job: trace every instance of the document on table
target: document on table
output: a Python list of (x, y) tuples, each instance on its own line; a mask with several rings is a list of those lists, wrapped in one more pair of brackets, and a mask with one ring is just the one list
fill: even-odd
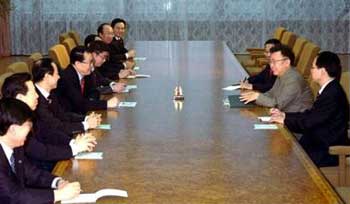
[(134, 60), (137, 61), (144, 61), (148, 58), (144, 57), (134, 57)]
[(278, 129), (278, 126), (274, 124), (254, 124), (254, 129), (257, 130), (274, 130)]
[(257, 118), (259, 119), (259, 120), (263, 122), (270, 122), (271, 118), (270, 116), (261, 116)]
[(111, 124), (101, 124), (97, 126), (96, 129), (106, 130), (110, 130), (111, 128)]
[(87, 193), (81, 194), (77, 197), (70, 200), (64, 201), (62, 201), (60, 202), (65, 204), (68, 203), (95, 203), (99, 198), (107, 196), (113, 196), (124, 197), (128, 197), (127, 191), (116, 189), (102, 189), (94, 193)]
[(80, 159), (80, 160), (84, 159), (89, 160), (99, 160), (103, 159), (103, 152), (83, 152), (85, 153), (80, 153), (74, 157), (76, 158), (74, 159)]
[(136, 107), (137, 103), (138, 102), (120, 102), (118, 105), (118, 107), (130, 107), (131, 108)]
[(223, 90), (228, 91), (233, 91), (239, 89), (240, 89), (240, 85), (232, 85), (222, 88)]
[(137, 89), (137, 85), (128, 85), (127, 84), (126, 89), (130, 90), (133, 89)]
[(134, 70), (136, 71), (141, 69), (140, 68), (139, 66), (135, 66), (133, 69)]

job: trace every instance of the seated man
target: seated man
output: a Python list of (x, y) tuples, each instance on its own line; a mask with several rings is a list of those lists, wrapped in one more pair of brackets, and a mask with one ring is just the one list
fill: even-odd
[(86, 81), (85, 90), (85, 96), (94, 99), (99, 99), (101, 93), (102, 94), (121, 93), (125, 88), (125, 83), (118, 83), (111, 80), (103, 76), (99, 71), (101, 66), (109, 56), (109, 46), (102, 41), (95, 41), (90, 43), (88, 50), (92, 53), (93, 62), (92, 69), (92, 73), (85, 77)]
[(135, 57), (136, 53), (134, 49), (127, 50), (125, 47), (123, 38), (124, 38), (126, 27), (127, 25), (125, 20), (118, 18), (114, 18), (111, 23), (111, 27), (113, 28), (114, 37), (112, 43), (112, 44), (114, 47), (113, 51), (112, 49), (110, 55), (115, 55), (116, 60), (124, 61)]
[(254, 101), (259, 105), (269, 107), (276, 107), (284, 111), (293, 112), (297, 112), (305, 110), (311, 107), (313, 97), (310, 89), (307, 83), (294, 67), (291, 67), (294, 61), (294, 55), (291, 49), (286, 46), (282, 45), (280, 46), (276, 46), (270, 49), (271, 54), (270, 59), (270, 65), (273, 73), (277, 78), (274, 84), (271, 89), (267, 92), (263, 93), (256, 91), (245, 91), (241, 93), (240, 100), (246, 103)]
[[(54, 166), (56, 161), (69, 159), (73, 156), (81, 152), (90, 151), (93, 149), (96, 144), (96, 138), (89, 135), (82, 135), (78, 136), (74, 139), (66, 138), (68, 136), (58, 131), (53, 131), (47, 128), (39, 129), (34, 120), (34, 129), (29, 135), (25, 145), (24, 144), (26, 156), (36, 163), (38, 167), (51, 171)], [(38, 102), (38, 96), (35, 90), (31, 77), (28, 73), (16, 73), (6, 79), (2, 87), (2, 92), (3, 98), (14, 98), (24, 102), (34, 111), (36, 109)], [(68, 144), (63, 144), (66, 140)]]
[(44, 127), (49, 129), (53, 129), (61, 131), (68, 135), (71, 135), (75, 133), (83, 132), (92, 128), (96, 128), (100, 124), (101, 120), (100, 115), (95, 114), (93, 113), (85, 117), (84, 115), (77, 114), (64, 111), (63, 107), (59, 104), (58, 99), (53, 90), (56, 89), (59, 78), (58, 69), (55, 63), (49, 58), (42, 58), (42, 59), (35, 61), (32, 68), (33, 81), (35, 84), (36, 91), (39, 96), (38, 105), (35, 111), (38, 119), (36, 122), (38, 126)]
[(1, 180), (0, 185), (0, 197), (1, 203), (13, 203), (30, 204), (34, 203), (38, 204), (53, 203), (58, 201), (72, 199), (80, 194), (80, 184), (77, 182), (70, 183), (52, 175), (51, 173), (38, 169), (29, 162), (23, 153), (23, 145), (32, 126), (33, 112), (26, 104), (18, 100), (9, 98), (0, 99), (0, 176)]
[(303, 135), (299, 141), (302, 146), (313, 161), (318, 167), (330, 166), (334, 166), (338, 165), (338, 160), (337, 156), (331, 155), (327, 152), (330, 146), (339, 145), (348, 145), (349, 141), (347, 133), (349, 118), (349, 105), (346, 95), (339, 82), (341, 72), (341, 66), (340, 61), (337, 55), (331, 52), (326, 51), (321, 53), (314, 59), (311, 71), (312, 80), (319, 84), (321, 88), (318, 93), (316, 100), (311, 108), (302, 112), (292, 113), (287, 112), (285, 113), (277, 109), (271, 109), (271, 121), (283, 124), (290, 130)]
[(103, 65), (100, 70), (101, 74), (106, 77), (110, 78), (112, 80), (116, 80), (121, 78), (125, 78), (130, 75), (134, 74), (133, 68), (135, 64), (135, 62), (131, 60), (127, 60), (123, 62), (122, 62), (118, 56), (118, 51), (115, 50), (117, 49), (112, 42), (114, 36), (112, 27), (108, 24), (106, 23), (102, 23), (98, 28), (97, 32), (102, 41), (108, 45), (110, 50), (110, 54), (109, 58)]
[[(242, 81), (240, 85), (242, 89), (255, 90), (264, 93), (271, 89), (276, 79), (276, 77), (273, 73), (269, 64), (267, 64), (263, 70), (258, 74), (254, 76), (249, 77), (247, 81)], [(267, 59), (270, 59), (270, 49), (275, 46), (280, 46), (281, 44), (279, 40), (275, 39), (269, 39), (264, 43), (265, 50), (264, 54)]]
[(80, 114), (85, 114), (89, 111), (98, 110), (104, 110), (108, 108), (116, 108), (119, 102), (119, 100), (115, 97), (110, 98), (108, 101), (104, 100), (91, 100), (84, 97), (85, 89), (85, 77), (91, 73), (92, 58), (92, 54), (83, 46), (77, 46), (71, 51), (70, 56), (70, 60), (71, 64), (61, 73), (61, 77), (58, 83), (58, 90), (61, 102), (67, 110)]

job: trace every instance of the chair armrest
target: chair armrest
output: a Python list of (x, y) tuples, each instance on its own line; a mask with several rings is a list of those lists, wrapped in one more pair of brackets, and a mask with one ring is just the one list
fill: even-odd
[(329, 147), (329, 153), (332, 155), (350, 155), (350, 146), (333, 146)]

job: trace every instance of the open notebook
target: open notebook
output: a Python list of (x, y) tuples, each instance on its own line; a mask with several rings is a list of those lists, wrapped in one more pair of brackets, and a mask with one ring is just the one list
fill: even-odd
[(127, 192), (123, 190), (113, 189), (102, 189), (94, 193), (80, 194), (79, 196), (73, 199), (65, 201), (61, 201), (61, 203), (94, 203), (100, 198), (106, 196), (115, 196), (124, 197), (128, 197), (128, 196)]

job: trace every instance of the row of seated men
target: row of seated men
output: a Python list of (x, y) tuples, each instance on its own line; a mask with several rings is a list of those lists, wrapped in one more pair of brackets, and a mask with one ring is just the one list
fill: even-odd
[[(51, 203), (76, 197), (80, 192), (80, 182), (69, 182), (50, 173), (57, 161), (69, 159), (81, 152), (92, 151), (96, 145), (96, 138), (84, 131), (97, 127), (101, 122), (101, 115), (94, 113), (93, 110), (104, 110), (108, 108), (116, 108), (119, 102), (115, 96), (107, 100), (101, 100), (99, 95), (124, 91), (125, 84), (113, 81), (134, 73), (131, 69), (134, 63), (131, 59), (136, 55), (134, 50), (128, 51), (124, 46), (122, 37), (126, 24), (123, 19), (116, 19), (112, 22), (119, 33), (119, 37), (115, 37), (111, 26), (105, 22), (97, 29), (102, 40), (90, 41), (88, 47), (78, 46), (70, 52), (70, 65), (61, 72), (55, 63), (49, 58), (43, 58), (34, 62), (32, 68), (32, 76), (27, 73), (16, 73), (5, 79), (1, 90), (0, 111), (0, 196), (1, 203)], [(104, 64), (104, 72), (98, 71)], [(105, 43), (104, 39), (109, 39), (109, 44)]]
[(315, 101), (313, 101), (313, 96), (309, 86), (302, 76), (293, 65), (295, 57), (294, 54), (290, 48), (280, 43), (277, 39), (271, 39), (265, 42), (265, 55), (269, 62), (266, 66), (260, 73), (245, 80), (240, 83), (241, 88), (246, 90), (241, 92), (240, 100), (246, 103), (254, 102), (259, 105), (270, 108), (271, 122), (283, 124), (291, 131), (294, 132), (299, 142), (311, 159), (318, 167), (333, 166), (338, 165), (338, 158), (328, 153), (330, 146), (341, 145), (350, 145), (348, 134), (349, 122), (349, 102), (343, 89), (340, 84), (340, 80), (342, 69), (339, 57), (334, 53), (327, 51), (319, 53), (314, 60), (310, 69), (312, 80), (317, 83), (321, 87), (318, 92)]

